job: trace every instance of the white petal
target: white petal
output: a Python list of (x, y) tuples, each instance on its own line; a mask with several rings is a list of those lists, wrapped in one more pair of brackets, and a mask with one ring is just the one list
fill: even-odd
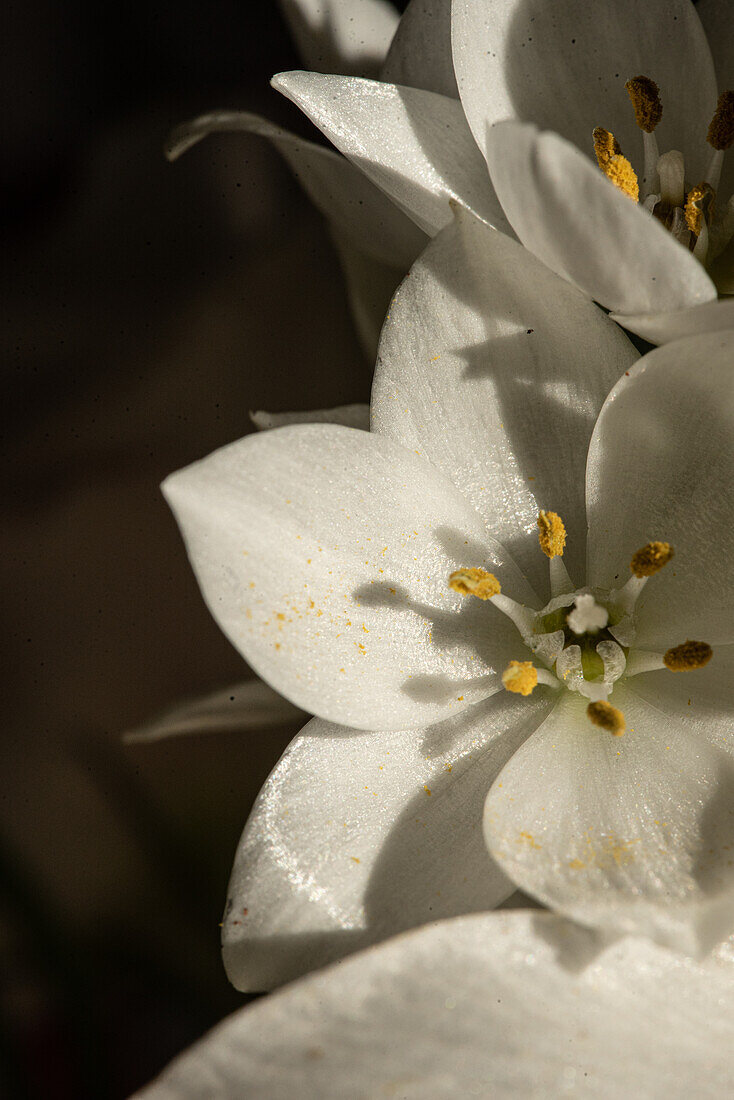
[(373, 434), (333, 425), (313, 424), (282, 428), (250, 436), (169, 477), (163, 490), (177, 517), (206, 600), (219, 625), (260, 676), (301, 707), (324, 718), (360, 728), (399, 729), (429, 725), (501, 689), (501, 673), (519, 644), (516, 628), (490, 604), (460, 597), (448, 588), (448, 574), (461, 566), (477, 564), (497, 574), (507, 593), (525, 602), (533, 597), (511, 560), (486, 534), (481, 519), (454, 487), (423, 458)]
[(209, 134), (241, 131), (267, 138), (284, 158), (313, 203), (345, 240), (374, 259), (403, 268), (408, 268), (426, 242), (425, 235), (391, 201), (345, 158), (326, 148), (305, 140), (256, 115), (247, 112), (221, 111), (197, 117), (177, 127), (170, 136), (166, 151), (169, 159), (175, 159)]
[(411, 0), (400, 21), (381, 74), (381, 79), (392, 83), (420, 88), (455, 98), (459, 95), (454, 72), (451, 44), (451, 0)]
[(370, 415), (369, 406), (364, 404), (350, 404), (327, 409), (303, 412), (272, 413), (260, 411), (250, 413), (250, 418), (258, 430), (267, 430), (288, 425), (306, 423), (325, 423), (336, 424), (368, 431), (370, 424)]
[(734, 930), (734, 819), (730, 809), (734, 795), (734, 758), (651, 706), (626, 687), (616, 686), (611, 701), (624, 713), (627, 729), (619, 738), (591, 724), (585, 716), (586, 700), (567, 691), (549, 718), (512, 758), (492, 787), (485, 808), (485, 833), (490, 852), (519, 887), (566, 916), (610, 932), (638, 932), (686, 952), (704, 952)]
[(687, 0), (596, 0), (592, 5), (585, 0), (522, 0), (454, 0), (452, 21), (454, 61), (461, 97), (470, 125), (481, 148), (486, 148), (487, 130), (497, 120), (513, 118), (555, 131), (591, 155), (593, 129), (599, 125), (614, 132), (626, 156), (641, 165), (642, 140), (624, 84), (629, 78), (643, 74), (659, 83), (664, 115), (657, 130), (661, 151), (671, 148), (683, 149), (691, 180), (702, 178), (708, 155), (705, 136), (716, 102), (716, 83), (710, 50), (693, 5)]
[(566, 559), (571, 575), (584, 582), (586, 526), (582, 493), (586, 454), (596, 418), (611, 385), (638, 356), (630, 342), (597, 307), (518, 244), (459, 210), (455, 222), (440, 234), (417, 261), (393, 302), (383, 334), (373, 390), (372, 412), (374, 429), (425, 455), (461, 488), (485, 519), (489, 531), (510, 549), (525, 575), (541, 595), (548, 589), (548, 563), (538, 546), (536, 521), (540, 507), (560, 512), (569, 532)]
[(295, 739), (271, 775), (256, 804), (237, 851), (223, 927), (224, 959), (230, 979), (241, 990), (266, 990), (335, 959), (415, 925), (447, 916), (495, 907), (515, 890), (488, 854), (482, 833), (482, 809), (488, 790), (507, 759), (549, 711), (548, 693), (538, 690), (530, 700), (502, 694), (430, 729), (386, 733), (353, 731), (315, 719)]
[(705, 667), (689, 672), (673, 673), (666, 669), (638, 675), (630, 680), (630, 687), (637, 694), (663, 712), (691, 727), (697, 736), (710, 739), (728, 752), (734, 754), (734, 644), (716, 646), (712, 660)]
[(570, 280), (605, 307), (621, 314), (683, 309), (716, 298), (716, 289), (700, 263), (650, 214), (608, 181), (597, 167), (575, 147), (554, 133), (536, 131), (535, 126), (503, 121), (492, 128), (487, 138), (489, 168), (497, 195), (519, 239), (549, 267)]
[(339, 234), (332, 232), (332, 239), (339, 256), (345, 279), (345, 287), (356, 330), (372, 371), (376, 358), (380, 334), (390, 302), (395, 290), (405, 274), (405, 269), (386, 264), (355, 248)]
[(734, 451), (731, 444), (734, 427), (734, 331), (688, 338), (651, 351), (615, 386), (602, 410), (590, 447), (587, 471), (587, 506), (589, 525), (589, 583), (611, 588), (627, 579), (631, 555), (652, 539), (670, 542), (676, 552), (673, 562), (649, 580), (639, 600), (637, 644), (650, 649), (667, 648), (691, 638), (715, 644), (734, 640)]
[(458, 101), (426, 91), (365, 80), (296, 71), (277, 75), (272, 82), (274, 87), (296, 103), (334, 144), (430, 236), (450, 220), (449, 200), (454, 199), (498, 228), (506, 228), (506, 221), (492, 188), (484, 161), (473, 139)]
[(686, 309), (634, 315), (620, 314), (612, 314), (613, 319), (622, 326), (654, 344), (661, 345), (684, 337), (730, 329), (734, 329), (734, 299), (721, 299)]
[(280, 5), (288, 21), (300, 52), (308, 68), (318, 71), (346, 73), (362, 76), (376, 75), (384, 61), (399, 21), (399, 15), (394, 6), (386, 0), (280, 0)]
[(304, 713), (262, 681), (252, 679), (176, 706), (149, 723), (123, 735), (125, 743), (153, 742), (175, 736), (241, 730), (257, 730), (284, 726), (302, 721)]
[(574, 1096), (604, 1100), (634, 1097), (640, 1100), (719, 1100), (734, 1090), (734, 986), (731, 962), (722, 959), (701, 966), (643, 940), (626, 938), (605, 948), (592, 934), (552, 914), (505, 912), (466, 916), (430, 925), (322, 971), (229, 1017), (172, 1064), (153, 1085), (138, 1095), (143, 1100), (242, 1100), (370, 1100), (390, 1096), (406, 1100), (443, 1100), (476, 1096), (501, 1100)]

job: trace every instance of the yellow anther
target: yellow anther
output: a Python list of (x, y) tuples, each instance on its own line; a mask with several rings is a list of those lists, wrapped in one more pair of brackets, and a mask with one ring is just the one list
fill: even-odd
[(734, 142), (734, 91), (726, 90), (719, 97), (716, 110), (708, 128), (707, 141), (716, 150), (727, 150)]
[(540, 510), (537, 520), (539, 545), (548, 558), (562, 556), (566, 540), (566, 530), (561, 518), (556, 512)]
[(641, 578), (652, 576), (661, 570), (674, 556), (674, 549), (668, 542), (654, 541), (647, 544), (636, 552), (633, 556), (630, 563), (630, 570), (636, 577)]
[(715, 194), (713, 188), (705, 181), (689, 189), (684, 209), (686, 223), (689, 230), (697, 236), (701, 233), (702, 219), (706, 218), (714, 199)]
[(495, 576), (481, 568), (474, 567), (455, 571), (449, 576), (449, 587), (464, 596), (471, 595), (483, 600), (490, 599), (501, 592), (501, 585)]
[(621, 154), (621, 148), (617, 140), (612, 133), (601, 127), (596, 127), (593, 132), (594, 149), (599, 166), (603, 170), (606, 163), (614, 156)]
[(704, 642), (688, 640), (685, 643), (667, 650), (663, 657), (664, 664), (670, 670), (675, 672), (693, 670), (703, 667), (711, 660), (713, 653), (711, 646)]
[(625, 86), (633, 106), (638, 127), (648, 133), (652, 133), (660, 122), (663, 110), (659, 94), (659, 87), (653, 80), (641, 74), (627, 81)]
[(621, 736), (625, 730), (625, 722), (623, 713), (617, 708), (603, 700), (588, 704), (586, 713), (589, 719), (593, 724), (607, 731), (615, 736)]
[(502, 674), (502, 682), (507, 691), (525, 696), (530, 695), (538, 683), (538, 672), (530, 661), (523, 662), (512, 660)]
[(639, 186), (637, 177), (631, 164), (622, 154), (619, 144), (612, 134), (602, 128), (596, 128), (593, 133), (595, 151), (600, 169), (611, 182), (636, 202), (639, 198)]

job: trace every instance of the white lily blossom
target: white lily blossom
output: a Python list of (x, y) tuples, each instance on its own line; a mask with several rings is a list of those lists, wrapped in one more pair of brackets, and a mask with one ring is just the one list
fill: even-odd
[(734, 1091), (734, 963), (730, 947), (700, 965), (642, 939), (627, 938), (606, 945), (587, 932), (553, 915), (515, 912), (474, 915), (435, 924), (403, 936), (304, 979), (232, 1015), (172, 1063), (152, 1085), (137, 1094), (138, 1100), (241, 1100), (335, 1100), (398, 1096), (406, 1100), (444, 1100), (448, 1097), (508, 1098), (577, 1095), (613, 1100), (630, 1095), (645, 1100), (704, 1098), (718, 1099)]
[[(442, 0), (429, 4), (414, 0), (402, 21), (380, 81), (304, 72), (279, 73), (273, 85), (296, 103), (336, 146), (426, 232), (432, 234), (449, 219), (448, 199), (454, 198), (499, 229), (513, 233), (543, 261), (611, 311), (622, 325), (656, 343), (734, 325), (734, 301), (716, 297), (734, 291), (734, 169), (726, 150), (734, 135), (734, 95), (726, 92), (717, 109), (717, 80), (706, 34), (691, 0), (604, 0), (591, 6), (579, 0)], [(734, 81), (734, 27), (726, 3), (701, 5), (707, 32), (716, 49), (721, 89)], [(620, 164), (634, 176), (630, 161), (638, 167), (639, 205), (604, 178), (618, 177)], [(610, 143), (603, 173), (593, 160), (595, 129), (602, 128)], [(415, 73), (428, 72), (438, 57), (439, 86), (416, 80)], [(453, 67), (459, 98), (445, 73), (449, 39), (453, 45)], [(663, 114), (643, 115), (652, 86)], [(479, 159), (466, 134), (470, 132), (484, 157)], [(400, 69), (390, 69), (391, 56), (400, 60)], [(421, 59), (433, 39), (432, 55)]]
[[(694, 952), (713, 943), (731, 928), (734, 844), (731, 688), (733, 563), (728, 537), (732, 501), (732, 334), (691, 338), (654, 351), (639, 362), (625, 335), (583, 295), (506, 237), (461, 210), (417, 262), (395, 299), (384, 330), (373, 392), (371, 433), (325, 424), (282, 427), (235, 443), (168, 479), (163, 489), (179, 520), (205, 598), (218, 623), (260, 676), (315, 718), (292, 743), (258, 800), (237, 853), (224, 927), (225, 964), (235, 985), (260, 990), (414, 924), (499, 904), (516, 886), (580, 921), (615, 931), (639, 931)], [(579, 636), (565, 621), (574, 607), (598, 627)], [(491, 860), (481, 844), (482, 804), (488, 794), (483, 825)]]

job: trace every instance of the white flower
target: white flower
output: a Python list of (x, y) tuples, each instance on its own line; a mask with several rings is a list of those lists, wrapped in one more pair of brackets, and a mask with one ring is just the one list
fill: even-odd
[[(734, 470), (731, 440), (734, 393), (731, 333), (668, 344), (637, 363), (626, 336), (586, 298), (509, 239), (461, 212), (425, 251), (396, 296), (384, 331), (373, 392), (372, 434), (324, 424), (283, 427), (236, 443), (168, 479), (164, 490), (179, 520), (206, 600), (220, 625), (258, 673), (299, 706), (319, 716), (294, 741), (262, 792), (237, 853), (224, 928), (225, 962), (236, 985), (261, 989), (345, 952), (426, 920), (496, 905), (517, 885), (580, 921), (617, 930), (636, 929), (695, 950), (730, 928), (734, 856), (731, 736)], [(571, 638), (561, 609), (588, 593), (611, 614), (609, 631)], [(713, 661), (695, 672), (662, 670), (664, 653), (692, 638), (716, 648)], [(676, 558), (646, 584), (628, 571), (632, 554), (656, 540), (672, 544)], [(485, 601), (463, 596), (449, 586), (450, 575), (478, 569), (497, 577), (502, 592)], [(532, 663), (540, 683), (530, 696), (505, 691), (515, 661)], [(565, 524), (566, 548), (548, 562), (537, 543), (539, 510), (547, 549), (560, 547), (559, 515)], [(484, 827), (494, 863), (480, 844), (482, 804), (490, 788)], [(646, 556), (660, 565), (669, 552), (653, 546)], [(590, 715), (625, 735), (615, 738), (586, 717)], [(606, 698), (624, 719), (603, 713)]]
[[(708, 129), (717, 109), (716, 80), (711, 52), (698, 15), (690, 0), (603, 0), (591, 6), (581, 0), (454, 0), (449, 18), (449, 1), (429, 4), (413, 0), (414, 19), (400, 28), (402, 73), (410, 56), (410, 78), (389, 74), (397, 84), (302, 72), (280, 73), (273, 85), (296, 102), (332, 142), (426, 232), (433, 235), (450, 218), (447, 199), (456, 199), (497, 228), (516, 236), (547, 264), (613, 312), (620, 323), (655, 343), (734, 325), (734, 301), (717, 300), (717, 287), (703, 265), (708, 262), (723, 292), (734, 290), (734, 246), (725, 247), (734, 229), (734, 167), (723, 151), (734, 136), (734, 100), (728, 98), (712, 131)], [(610, 185), (593, 159), (593, 131), (599, 126), (610, 132), (637, 168), (648, 207), (659, 197), (655, 216)], [(721, 82), (734, 78), (734, 29), (726, 3), (702, 3), (700, 9), (718, 56)], [(624, 82), (642, 75), (658, 84), (663, 111), (660, 125), (651, 134), (639, 130)], [(453, 98), (445, 75), (441, 77), (442, 96), (430, 90), (433, 58), (426, 53), (426, 41), (442, 60), (437, 70), (444, 74), (450, 30), (459, 99)], [(708, 181), (716, 195), (696, 200), (692, 188)], [(608, 174), (619, 176), (620, 155), (606, 156)], [(419, 88), (401, 86), (422, 69), (427, 76)], [(698, 222), (693, 236), (685, 223), (686, 215)]]
[(718, 1100), (734, 1091), (734, 964), (730, 947), (700, 966), (642, 939), (626, 938), (606, 946), (592, 935), (551, 914), (499, 913), (464, 917), (420, 929), (307, 978), (232, 1015), (172, 1063), (153, 1084), (138, 1094), (139, 1100), (239, 1100), (244, 1096), (266, 1100), (358, 1100), (394, 1096), (407, 1100), (445, 1100), (449, 1097), (490, 1097), (494, 1100), (575, 1095), (613, 1100), (633, 1096), (642, 1100), (687, 1100), (691, 1097)]

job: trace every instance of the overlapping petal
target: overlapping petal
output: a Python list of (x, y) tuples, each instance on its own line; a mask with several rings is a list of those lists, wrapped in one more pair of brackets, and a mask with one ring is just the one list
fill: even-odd
[(672, 543), (676, 555), (672, 563), (648, 582), (637, 605), (637, 643), (644, 647), (665, 649), (691, 638), (715, 644), (734, 640), (734, 542), (731, 518), (734, 513), (734, 331), (686, 338), (650, 352), (619, 381), (603, 407), (591, 442), (587, 472), (587, 505), (589, 525), (589, 583), (610, 587), (627, 579), (630, 555), (651, 540), (660, 539)]
[(343, 240), (376, 261), (400, 268), (408, 268), (426, 243), (426, 237), (406, 215), (345, 158), (326, 148), (305, 140), (250, 112), (220, 111), (200, 116), (180, 125), (171, 133), (166, 150), (169, 159), (175, 159), (209, 134), (241, 131), (268, 139), (284, 158), (314, 204), (338, 232)]
[(512, 758), (493, 786), (485, 807), (485, 833), (491, 853), (517, 885), (554, 909), (581, 922), (615, 932), (637, 932), (692, 954), (707, 950), (734, 929), (734, 756), (617, 684), (612, 702), (623, 711), (628, 730), (617, 738), (586, 720), (584, 699), (565, 692), (550, 717)]
[(395, 84), (421, 88), (455, 98), (459, 95), (454, 73), (451, 43), (451, 0), (411, 0), (401, 18), (381, 74), (381, 79)]
[(496, 124), (487, 136), (487, 158), (494, 186), (510, 223), (523, 244), (552, 269), (567, 278), (608, 309), (618, 313), (641, 313), (683, 309), (716, 299), (716, 288), (700, 263), (656, 219), (607, 180), (599, 170), (571, 144), (554, 133), (538, 131), (533, 125), (509, 121)]
[(447, 717), (499, 689), (501, 673), (517, 645), (516, 628), (492, 607), (463, 599), (448, 589), (448, 574), (471, 560), (495, 573), (507, 590), (525, 603), (533, 596), (508, 554), (488, 536), (479, 515), (448, 480), (420, 456), (383, 437), (339, 426), (311, 424), (281, 428), (246, 438), (171, 476), (162, 486), (181, 526), (204, 597), (219, 625), (260, 676), (302, 708), (325, 718), (362, 729), (420, 727)]
[(296, 103), (336, 146), (430, 236), (450, 221), (450, 199), (457, 200), (484, 220), (504, 230), (508, 223), (492, 188), (486, 166), (470, 132), (459, 101), (432, 92), (385, 83), (296, 71), (277, 75), (272, 85)]
[(691, 180), (702, 179), (710, 150), (705, 141), (708, 125), (716, 105), (716, 82), (710, 48), (691, 0), (597, 0), (553, 0), (454, 0), (452, 20), (454, 63), (463, 106), (479, 147), (486, 150), (490, 167), (501, 152), (488, 143), (488, 127), (501, 119), (515, 119), (554, 131), (589, 154), (593, 153), (592, 132), (599, 125), (613, 132), (632, 161), (641, 152), (642, 141), (624, 85), (627, 79), (644, 73), (659, 84), (664, 110), (658, 132), (662, 151), (671, 147), (684, 151)]
[(616, 322), (650, 342), (659, 345), (690, 336), (734, 329), (734, 298), (730, 298), (707, 302), (701, 305), (674, 311), (666, 311), (631, 315), (616, 313), (611, 315)]
[(562, 515), (569, 534), (566, 561), (581, 584), (585, 567), (586, 520), (584, 515), (583, 482), (586, 454), (594, 423), (610, 387), (638, 356), (624, 333), (581, 293), (553, 273), (519, 245), (459, 209), (455, 220), (427, 248), (396, 295), (383, 332), (373, 390), (372, 409), (373, 429), (419, 451), (454, 481), (482, 515), (489, 531), (511, 550), (522, 570), (541, 596), (547, 598), (548, 566), (535, 537), (538, 508), (552, 508)]
[(224, 959), (230, 979), (239, 989), (266, 990), (357, 949), (418, 924), (466, 912), (493, 908), (515, 889), (488, 854), (482, 833), (482, 808), (488, 788), (510, 755), (542, 720), (550, 706), (548, 699), (519, 700), (503, 693), (429, 729), (387, 733), (354, 731), (315, 719), (295, 739), (264, 786), (240, 842), (232, 874), (223, 929)]
[(398, 11), (388, 0), (310, 0), (280, 0), (280, 5), (290, 26), (300, 53), (308, 67), (317, 71), (347, 73), (360, 76), (375, 76), (383, 64), (399, 22)]
[(140, 1096), (140, 1100), (197, 1100), (206, 1095), (225, 1100), (343, 1100), (395, 1095), (408, 1100), (444, 1100), (448, 1097), (490, 1096), (499, 1100), (558, 1096), (573, 1092), (603, 1100), (632, 1096), (645, 1100), (695, 1097), (717, 1100), (734, 1089), (734, 987), (731, 961), (723, 958), (701, 966), (643, 940), (626, 938), (606, 947), (584, 930), (551, 914), (515, 913), (478, 914), (430, 925), (312, 976), (231, 1016), (179, 1058)]

